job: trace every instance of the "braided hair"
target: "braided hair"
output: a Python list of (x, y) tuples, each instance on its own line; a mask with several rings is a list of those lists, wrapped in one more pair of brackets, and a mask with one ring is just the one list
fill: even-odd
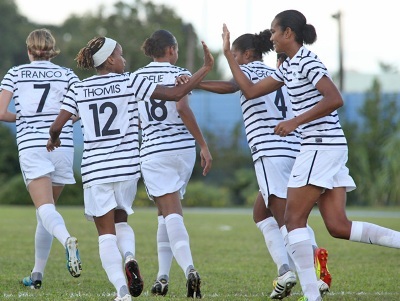
[[(105, 37), (95, 37), (88, 42), (86, 46), (81, 49), (78, 53), (75, 59), (77, 63), (78, 68), (84, 69), (87, 70), (93, 68), (95, 68), (94, 64), (93, 55), (104, 45), (105, 41)], [(96, 68), (101, 68), (103, 64), (99, 66)]]

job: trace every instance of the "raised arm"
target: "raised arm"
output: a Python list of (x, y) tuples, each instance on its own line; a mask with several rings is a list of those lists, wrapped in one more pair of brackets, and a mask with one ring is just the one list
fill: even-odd
[(202, 40), (202, 44), (204, 53), (204, 63), (202, 67), (190, 78), (186, 84), (174, 86), (175, 87), (167, 87), (162, 85), (158, 85), (152, 94), (152, 98), (163, 100), (173, 100), (178, 101), (181, 99), (197, 86), (204, 78), (212, 68), (214, 64), (214, 59), (208, 48), (206, 44)]
[(239, 64), (235, 60), (230, 48), (231, 48), (230, 41), (230, 33), (226, 25), (227, 24), (223, 24), (223, 31), (222, 35), (223, 43), (223, 51), (228, 63), (231, 70), (233, 76), (240, 89), (244, 95), (247, 99), (251, 99), (259, 97), (270, 93), (274, 91), (283, 86), (283, 83), (275, 80), (271, 77), (267, 77), (256, 83), (252, 83), (245, 75), (240, 68)]

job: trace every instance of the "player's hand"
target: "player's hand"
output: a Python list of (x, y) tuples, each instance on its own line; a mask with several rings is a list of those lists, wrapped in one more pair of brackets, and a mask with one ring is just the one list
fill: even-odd
[(175, 86), (189, 82), (190, 78), (190, 76), (186, 75), (181, 75), (177, 77), (175, 81)]
[(200, 42), (202, 43), (204, 55), (204, 66), (209, 68), (211, 70), (213, 68), (214, 62), (214, 58), (209, 50), (209, 49), (205, 42), (204, 41)]
[(206, 176), (210, 170), (212, 166), (212, 157), (207, 146), (205, 147), (203, 147), (200, 151), (201, 165), (203, 169), (203, 176)]
[(285, 137), (292, 132), (299, 126), (294, 118), (292, 119), (283, 121), (278, 124), (277, 125), (274, 129), (274, 133), (282, 137)]
[(46, 148), (48, 151), (48, 152), (52, 151), (56, 148), (58, 148), (61, 144), (61, 142), (59, 138), (55, 139), (57, 140), (53, 142), (51, 138), (50, 137), (47, 143)]
[(230, 33), (228, 29), (226, 24), (224, 22), (223, 27), (222, 37), (223, 41), (223, 50), (224, 54), (231, 51), (230, 38)]

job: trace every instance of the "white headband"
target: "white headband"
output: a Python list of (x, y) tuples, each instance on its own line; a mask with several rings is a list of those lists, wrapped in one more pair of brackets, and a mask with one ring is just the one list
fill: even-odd
[(105, 38), (105, 41), (102, 47), (93, 55), (94, 67), (98, 67), (99, 66), (106, 61), (106, 60), (113, 52), (116, 46), (117, 42), (114, 40), (110, 38)]

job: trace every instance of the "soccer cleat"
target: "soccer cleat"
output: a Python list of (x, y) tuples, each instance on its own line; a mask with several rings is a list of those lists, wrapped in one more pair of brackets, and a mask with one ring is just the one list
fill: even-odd
[(81, 273), (82, 270), (80, 256), (79, 257), (78, 243), (77, 239), (74, 237), (69, 237), (66, 241), (65, 246), (66, 250), (67, 268), (70, 273), (73, 277), (79, 277)]
[(31, 278), (31, 276), (26, 276), (28, 277), (23, 278), (22, 283), (24, 286), (29, 287), (32, 289), (40, 289), (42, 284), (42, 282), (41, 280), (37, 280), (33, 281)]
[(327, 250), (323, 248), (318, 248), (315, 250), (314, 263), (315, 267), (318, 280), (319, 279), (320, 279), (327, 284), (330, 289), (331, 286), (332, 277), (330, 273), (327, 266), (328, 254)]
[(318, 286), (320, 293), (321, 297), (324, 297), (329, 291), (329, 287), (323, 280), (319, 279), (318, 280)]
[(187, 297), (201, 299), (202, 297), (200, 289), (201, 283), (201, 279), (198, 273), (195, 269), (191, 269), (188, 274), (186, 286), (187, 288)]
[(151, 293), (154, 295), (159, 295), (164, 296), (167, 294), (168, 290), (168, 281), (164, 278), (159, 278), (161, 279), (156, 279), (155, 283), (152, 285), (151, 289)]
[(291, 271), (289, 271), (284, 274), (278, 277), (273, 281), (273, 285), (274, 289), (271, 294), (270, 297), (272, 299), (282, 299), (285, 297), (289, 296), (292, 288), (297, 284), (297, 281), (295, 273)]
[(134, 256), (128, 256), (125, 261), (125, 271), (127, 278), (129, 291), (130, 293), (133, 297), (137, 297), (141, 294), (143, 290), (144, 284), (143, 278), (141, 276), (138, 263), (137, 262), (133, 257)]
[(127, 294), (125, 296), (121, 297), (117, 297), (113, 300), (116, 301), (130, 301), (132, 300), (131, 295)]

